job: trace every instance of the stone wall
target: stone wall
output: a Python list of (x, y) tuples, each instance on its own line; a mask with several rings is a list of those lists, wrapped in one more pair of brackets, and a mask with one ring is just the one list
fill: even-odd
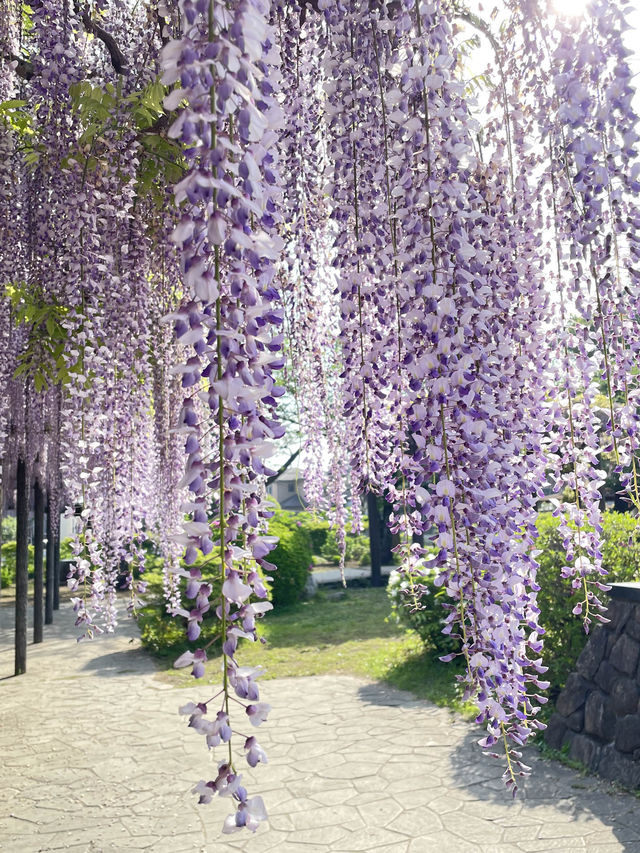
[(595, 629), (578, 659), (575, 670), (570, 676), (556, 703), (556, 712), (551, 718), (544, 739), (556, 750), (569, 743), (569, 756), (605, 778), (618, 781), (633, 788), (640, 788), (640, 584), (613, 584), (610, 595), (611, 599), (606, 616), (610, 622)]

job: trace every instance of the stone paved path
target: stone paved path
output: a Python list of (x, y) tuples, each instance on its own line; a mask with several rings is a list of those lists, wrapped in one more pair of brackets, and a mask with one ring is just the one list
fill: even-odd
[(528, 853), (585, 850), (595, 853), (640, 853), (640, 806), (633, 796), (612, 793), (608, 785), (529, 755), (535, 769), (518, 801), (509, 802), (499, 781), (501, 767), (480, 755), (477, 729), (410, 695), (349, 677), (319, 677), (264, 682), (263, 698), (275, 707), (261, 737), (271, 762), (247, 773), (251, 792), (264, 795), (271, 821), (254, 835), (221, 836), (220, 823), (228, 810), (224, 801), (198, 807), (189, 791), (196, 780), (208, 777), (213, 764), (201, 741), (177, 715), (177, 705), (191, 698), (206, 698), (200, 690), (177, 690), (158, 680), (151, 660), (141, 651), (132, 622), (126, 622), (117, 636), (76, 645), (70, 610), (57, 613), (57, 624), (43, 645), (29, 648), (29, 673), (18, 679), (9, 677), (13, 661), (8, 632), (0, 627), (0, 849), (14, 853), (65, 850), (87, 853), (148, 850), (159, 853), (243, 851), (247, 853), (358, 853)]
[[(318, 568), (313, 571), (313, 578), (317, 584), (331, 584), (340, 583), (341, 579), (341, 573), (339, 568)], [(358, 568), (348, 567), (344, 568), (344, 575), (347, 582), (354, 580), (365, 580), (371, 578), (371, 566), (363, 566)], [(381, 566), (381, 575), (385, 577), (398, 567), (392, 565)]]

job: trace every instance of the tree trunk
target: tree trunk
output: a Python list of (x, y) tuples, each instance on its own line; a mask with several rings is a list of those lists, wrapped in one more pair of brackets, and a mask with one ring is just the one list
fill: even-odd
[(381, 559), (382, 563), (391, 564), (393, 561), (393, 548), (397, 543), (397, 536), (392, 535), (389, 525), (389, 521), (393, 506), (383, 499), (382, 502), (382, 510), (380, 516), (381, 533), (380, 533), (382, 554)]
[(27, 651), (28, 588), (28, 528), (29, 506), (29, 491), (27, 487), (27, 474), (25, 461), (19, 457), (17, 464), (16, 531), (16, 585), (15, 608), (15, 675), (26, 673)]
[(381, 569), (381, 523), (376, 496), (371, 492), (367, 494), (367, 509), (369, 524), (369, 536), (371, 567), (371, 585), (377, 587), (383, 585)]
[(43, 579), (43, 561), (44, 513), (45, 509), (44, 492), (37, 477), (34, 484), (34, 627), (33, 640), (34, 644), (41, 643), (43, 639), (44, 613), (44, 605), (43, 594), (44, 590)]
[(60, 538), (59, 527), (57, 532), (54, 537), (54, 558), (53, 562), (54, 570), (53, 597), (53, 609), (58, 611), (59, 607), (60, 568)]

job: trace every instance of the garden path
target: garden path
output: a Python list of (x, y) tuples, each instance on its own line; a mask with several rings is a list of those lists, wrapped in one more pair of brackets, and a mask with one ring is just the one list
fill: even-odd
[[(342, 579), (342, 575), (339, 568), (332, 568), (313, 569), (313, 580), (318, 584), (339, 583)], [(354, 568), (347, 566), (344, 571), (344, 577), (347, 582), (357, 580), (366, 580), (371, 577), (371, 566), (361, 566)], [(381, 577), (388, 577), (397, 566), (382, 566), (380, 570)]]
[(177, 690), (159, 679), (153, 661), (141, 650), (135, 625), (124, 619), (119, 634), (76, 645), (72, 611), (64, 604), (42, 645), (29, 647), (29, 673), (19, 678), (10, 677), (13, 663), (9, 619), (0, 622), (0, 849), (9, 853), (67, 850), (79, 853), (151, 851), (155, 853), (221, 853), (235, 849), (247, 853), (358, 853), (540, 853), (554, 850), (640, 853), (640, 809), (634, 796), (614, 792), (608, 784), (539, 759), (534, 749), (527, 755), (534, 773), (515, 803), (503, 792), (500, 763), (483, 757), (475, 744), (480, 731), (448, 712), (393, 689), (345, 676), (286, 679), (263, 682), (263, 698), (274, 706), (271, 719), (259, 736), (269, 755), (270, 765), (247, 772), (250, 793), (264, 795), (271, 821), (255, 834), (220, 835), (220, 825), (228, 809), (224, 800), (198, 807), (190, 791), (194, 782), (210, 773), (212, 766), (201, 739), (178, 718), (177, 706), (193, 697), (205, 698), (203, 689)]
[[(340, 583), (342, 578), (341, 573), (339, 568), (318, 568), (313, 571), (313, 577), (317, 585)], [(344, 570), (344, 577), (347, 582), (354, 580), (365, 580), (371, 578), (371, 566), (362, 566), (357, 568), (347, 567)], [(381, 566), (381, 576), (386, 577), (397, 567), (392, 565)]]

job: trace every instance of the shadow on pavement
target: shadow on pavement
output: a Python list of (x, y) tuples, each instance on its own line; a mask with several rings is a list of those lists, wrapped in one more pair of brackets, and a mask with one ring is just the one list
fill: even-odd
[[(611, 829), (624, 850), (630, 853), (640, 853), (640, 812), (636, 798), (631, 794), (620, 791), (608, 781), (592, 775), (585, 775), (558, 762), (542, 756), (534, 745), (524, 751), (524, 762), (531, 767), (531, 775), (523, 783), (514, 801), (519, 819), (537, 818), (542, 810), (550, 816), (550, 809), (557, 813), (560, 821), (584, 824), (594, 818)], [(512, 799), (501, 778), (505, 766), (502, 760), (484, 757), (477, 742), (484, 733), (479, 726), (472, 728), (452, 752), (451, 765), (454, 786), (472, 792), (479, 801), (502, 806)]]
[(128, 650), (112, 652), (92, 658), (82, 666), (82, 670), (94, 672), (97, 676), (112, 677), (127, 674), (149, 675), (155, 673), (157, 669), (150, 655), (138, 648), (133, 648)]
[[(601, 849), (610, 850), (615, 838), (625, 853), (640, 853), (640, 811), (637, 799), (631, 794), (619, 791), (609, 782), (594, 776), (586, 776), (553, 760), (544, 758), (533, 745), (525, 751), (524, 760), (532, 769), (514, 800), (505, 787), (502, 776), (506, 765), (500, 760), (485, 756), (477, 741), (483, 736), (483, 729), (452, 714), (451, 728), (445, 725), (444, 745), (449, 742), (446, 775), (446, 790), (442, 792), (451, 811), (456, 810), (456, 795), (459, 791), (459, 801), (475, 804), (470, 810), (489, 826), (500, 818), (500, 828), (510, 827), (518, 834), (537, 824), (543, 826), (545, 834), (534, 841), (531, 850), (564, 849), (561, 845), (571, 836), (575, 841), (582, 829), (586, 832), (610, 829), (612, 836), (609, 844)], [(415, 710), (422, 708), (436, 713), (436, 707), (408, 693), (380, 683), (361, 685), (357, 693), (363, 702), (382, 707), (398, 707), (412, 712), (407, 719), (415, 720)], [(424, 754), (425, 774), (431, 773), (429, 756)], [(417, 737), (413, 746), (421, 746)], [(593, 821), (602, 825), (594, 828)], [(557, 827), (558, 837), (552, 835)], [(539, 846), (548, 842), (548, 848)]]
[(364, 685), (358, 688), (358, 695), (361, 700), (368, 704), (389, 707), (400, 707), (415, 708), (425, 701), (417, 698), (408, 691), (403, 691), (381, 682), (377, 682)]

